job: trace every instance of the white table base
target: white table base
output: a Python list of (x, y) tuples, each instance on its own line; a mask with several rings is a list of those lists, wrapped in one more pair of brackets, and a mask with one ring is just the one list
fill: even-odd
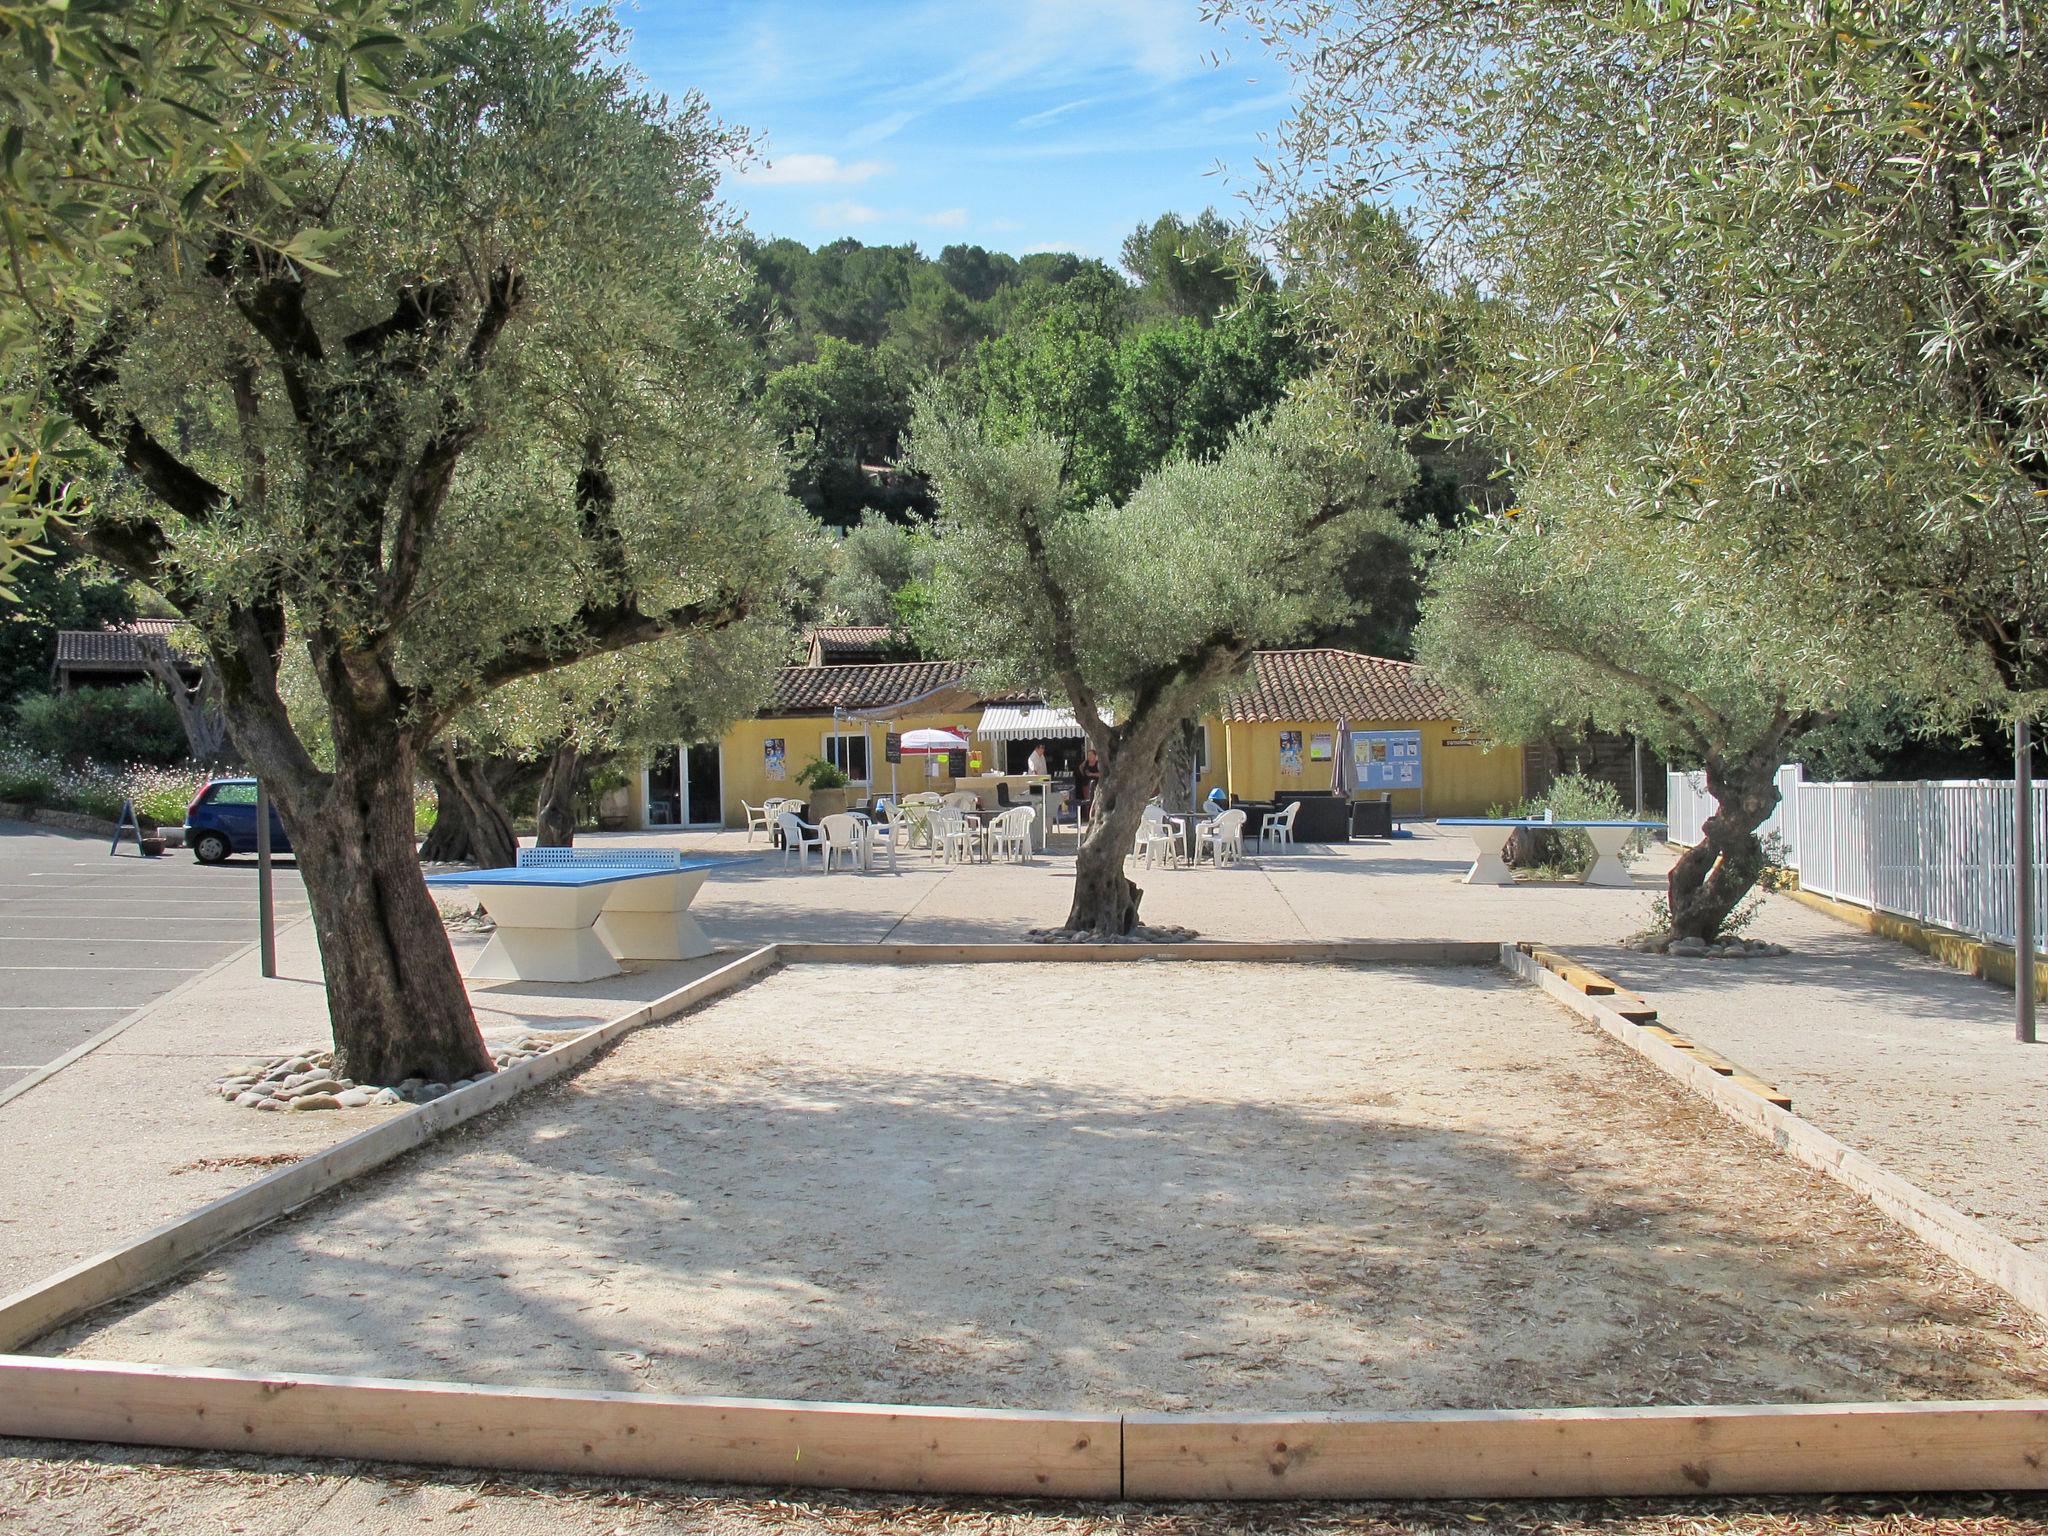
[(1583, 883), (1590, 886), (1613, 887), (1632, 887), (1635, 881), (1621, 855), (1630, 839), (1636, 835), (1636, 828), (1578, 828), (1587, 834), (1595, 850), (1595, 861), (1583, 878)]
[(715, 947), (687, 910), (708, 876), (708, 869), (586, 886), (479, 886), (482, 903), (497, 925), (492, 938), (468, 973), (472, 979), (579, 983), (621, 974), (620, 961), (675, 961), (711, 955)]
[(611, 891), (606, 887), (493, 886), (479, 887), (483, 905), (498, 926), (489, 943), (468, 973), (472, 979), (584, 982), (620, 974), (620, 966), (593, 929)]
[(1472, 838), (1476, 856), (1462, 883), (1478, 885), (1507, 886), (1514, 884), (1513, 873), (1501, 854), (1511, 829), (1500, 827), (1462, 829)]
[(687, 912), (710, 871), (693, 871), (669, 877), (635, 879), (616, 886), (596, 920), (593, 931), (619, 960), (669, 961), (700, 958), (713, 952), (713, 944)]

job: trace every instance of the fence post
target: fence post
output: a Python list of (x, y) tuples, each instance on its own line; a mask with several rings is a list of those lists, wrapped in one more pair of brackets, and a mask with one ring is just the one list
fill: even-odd
[(2036, 1042), (2034, 970), (2034, 815), (2030, 723), (2024, 716), (2015, 724), (2015, 947), (2015, 1036), (2018, 1043), (2031, 1044)]

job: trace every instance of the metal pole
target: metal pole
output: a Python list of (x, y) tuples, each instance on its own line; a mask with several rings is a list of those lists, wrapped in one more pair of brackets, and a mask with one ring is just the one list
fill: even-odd
[(2034, 941), (2036, 927), (2033, 896), (2034, 828), (2030, 722), (2022, 717), (2014, 727), (2015, 757), (2014, 780), (2016, 795), (2015, 844), (2015, 997), (2015, 1039), (2024, 1045), (2036, 1043)]
[(266, 786), (259, 778), (257, 786), (257, 826), (259, 937), (262, 976), (267, 979), (277, 976), (269, 798)]
[(1637, 820), (1642, 820), (1645, 813), (1643, 768), (1640, 736), (1633, 737), (1634, 781), (1634, 815)]

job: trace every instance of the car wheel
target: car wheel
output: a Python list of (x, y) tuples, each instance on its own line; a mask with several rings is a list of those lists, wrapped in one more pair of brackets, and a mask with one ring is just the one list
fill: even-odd
[(195, 859), (200, 864), (209, 865), (221, 863), (229, 857), (232, 850), (228, 840), (218, 832), (203, 832), (196, 837), (192, 846)]

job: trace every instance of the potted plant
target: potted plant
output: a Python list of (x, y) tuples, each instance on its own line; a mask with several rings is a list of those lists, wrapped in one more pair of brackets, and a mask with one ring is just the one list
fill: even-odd
[(849, 787), (852, 781), (840, 767), (822, 758), (813, 758), (795, 777), (795, 782), (809, 790), (808, 811), (811, 822), (816, 823), (825, 816), (846, 812), (850, 801)]

